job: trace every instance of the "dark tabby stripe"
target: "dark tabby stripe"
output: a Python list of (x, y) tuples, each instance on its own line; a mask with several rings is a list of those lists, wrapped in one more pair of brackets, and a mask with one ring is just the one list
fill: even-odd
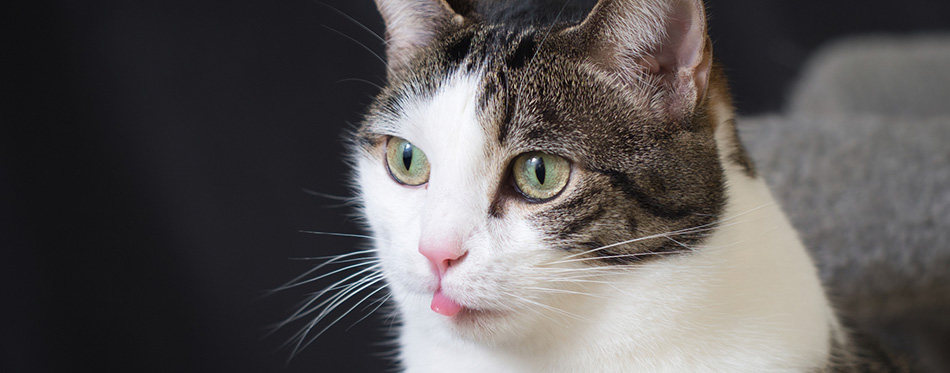
[(485, 82), (482, 94), (478, 97), (479, 108), (481, 111), (485, 111), (489, 109), (489, 104), (492, 98), (496, 97), (496, 94), (498, 94), (500, 84), (498, 75), (494, 73), (488, 73), (485, 77)]
[(585, 214), (579, 215), (574, 217), (573, 220), (568, 221), (558, 234), (561, 239), (568, 239), (573, 235), (587, 228), (600, 219), (606, 212), (602, 207), (598, 207)]
[(503, 110), (503, 115), (499, 123), (500, 123), (497, 139), (499, 144), (504, 145), (510, 132), (511, 122), (513, 120), (516, 102), (510, 95), (508, 78), (506, 73), (503, 71), (498, 71), (498, 79), (501, 91)]
[(532, 33), (523, 37), (520, 41), (517, 48), (505, 59), (505, 65), (510, 69), (514, 70), (523, 68), (531, 57), (535, 55), (537, 47)]
[(469, 54), (471, 52), (473, 40), (476, 35), (473, 33), (467, 33), (462, 35), (457, 39), (448, 45), (444, 53), (446, 65), (453, 66), (461, 64)]
[(561, 248), (566, 251), (578, 251), (582, 252), (593, 251), (591, 254), (596, 255), (601, 263), (608, 265), (629, 265), (655, 259), (662, 258), (663, 254), (682, 253), (690, 251), (681, 247), (674, 243), (665, 244), (649, 251), (631, 251), (617, 250), (617, 246), (609, 249), (597, 250), (614, 243), (604, 243), (597, 241), (586, 241), (577, 244), (574, 246)]
[(628, 175), (622, 172), (611, 170), (593, 170), (609, 177), (613, 186), (620, 189), (623, 193), (637, 202), (639, 206), (655, 216), (673, 220), (680, 220), (690, 215), (692, 211), (687, 208), (675, 208), (663, 205), (654, 198), (633, 181), (629, 179)]
[(645, 257), (636, 255), (629, 255), (608, 250), (597, 250), (610, 244), (597, 241), (585, 241), (577, 244), (577, 247), (565, 248), (565, 251), (579, 251), (584, 252), (596, 250), (592, 252), (599, 257), (598, 259), (601, 263), (609, 265), (628, 265), (637, 262), (642, 261)]

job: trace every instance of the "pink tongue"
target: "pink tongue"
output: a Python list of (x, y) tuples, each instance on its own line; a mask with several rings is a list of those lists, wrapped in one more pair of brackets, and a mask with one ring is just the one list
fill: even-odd
[(463, 307), (447, 297), (442, 293), (441, 288), (435, 292), (431, 305), (431, 309), (437, 313), (442, 315), (451, 317), (458, 313)]

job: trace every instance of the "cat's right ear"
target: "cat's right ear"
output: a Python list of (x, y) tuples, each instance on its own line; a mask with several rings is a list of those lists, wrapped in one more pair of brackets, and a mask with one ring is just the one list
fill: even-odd
[(642, 90), (653, 89), (653, 103), (673, 118), (681, 119), (696, 108), (704, 100), (710, 74), (712, 57), (712, 45), (706, 31), (706, 20), (703, 0), (600, 0), (588, 17), (576, 30), (581, 32), (588, 59), (620, 80)]
[(460, 24), (464, 22), (464, 17), (453, 10), (453, 6), (446, 0), (375, 0), (376, 5), (384, 20), (386, 27), (386, 44), (387, 64), (390, 73), (406, 68), (415, 53), (430, 43), (438, 34), (441, 30), (454, 24)]

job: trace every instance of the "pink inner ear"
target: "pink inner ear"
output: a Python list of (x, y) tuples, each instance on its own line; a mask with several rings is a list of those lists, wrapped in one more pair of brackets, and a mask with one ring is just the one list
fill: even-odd
[(705, 40), (705, 24), (702, 11), (696, 8), (697, 4), (693, 1), (674, 1), (674, 7), (669, 15), (666, 25), (666, 39), (660, 47), (655, 56), (663, 70), (676, 72), (682, 69), (692, 70), (702, 63)]
[(648, 72), (652, 74), (659, 74), (662, 68), (661, 64), (655, 57), (651, 56), (645, 56), (642, 60), (641, 64), (645, 67)]
[[(651, 73), (660, 75), (662, 79), (670, 83), (670, 87), (673, 91), (667, 100), (668, 109), (675, 116), (691, 110), (702, 100), (706, 92), (711, 64), (711, 59), (708, 55), (705, 27), (705, 17), (702, 2), (695, 0), (675, 0), (668, 14), (664, 25), (665, 37), (651, 58), (643, 58), (643, 63)], [(657, 64), (658, 68), (652, 65)]]
[(444, 22), (458, 16), (441, 0), (375, 0), (377, 7), (384, 19), (386, 25), (387, 45), (387, 63), (390, 68), (398, 68), (407, 64), (411, 56), (419, 49), (431, 42)]

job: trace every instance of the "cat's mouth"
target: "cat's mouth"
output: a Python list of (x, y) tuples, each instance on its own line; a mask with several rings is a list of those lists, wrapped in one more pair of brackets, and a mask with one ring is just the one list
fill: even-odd
[(498, 316), (504, 313), (502, 311), (462, 305), (456, 300), (444, 293), (441, 287), (433, 293), (430, 308), (434, 312), (447, 317), (455, 322), (461, 322), (465, 319), (482, 318)]

